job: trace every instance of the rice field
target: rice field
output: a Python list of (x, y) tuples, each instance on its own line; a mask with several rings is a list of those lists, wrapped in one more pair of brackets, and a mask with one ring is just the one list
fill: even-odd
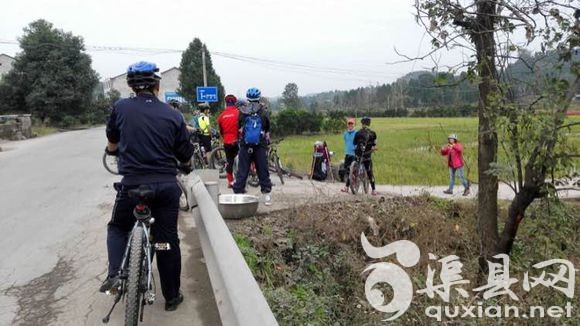
[[(441, 156), (439, 151), (441, 147), (447, 143), (447, 136), (451, 133), (457, 133), (460, 142), (464, 144), (464, 157), (466, 161), (467, 175), (470, 180), (477, 182), (477, 118), (373, 118), (371, 127), (377, 134), (377, 145), (378, 151), (373, 154), (373, 160), (375, 176), (377, 184), (421, 185), (445, 185), (448, 181), (448, 173), (446, 157)], [(312, 159), (313, 143), (318, 140), (325, 140), (329, 146), (329, 150), (334, 152), (333, 164), (337, 164), (344, 159), (344, 144), (341, 133), (331, 135), (295, 136), (285, 138), (278, 148), (283, 164), (294, 170), (306, 173), (310, 171)], [(576, 126), (570, 135), (570, 142), (580, 147), (580, 126)], [(572, 117), (573, 121), (580, 121), (580, 117)], [(356, 127), (360, 127), (359, 120)]]

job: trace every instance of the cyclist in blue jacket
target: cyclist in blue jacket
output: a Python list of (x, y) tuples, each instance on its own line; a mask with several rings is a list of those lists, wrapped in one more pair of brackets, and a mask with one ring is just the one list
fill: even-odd
[(106, 131), (108, 142), (105, 152), (118, 156), (119, 173), (123, 176), (121, 182), (114, 184), (117, 194), (111, 218), (107, 230), (107, 244), (109, 264), (108, 276), (100, 288), (100, 292), (106, 292), (115, 286), (129, 235), (135, 222), (133, 211), (138, 199), (128, 197), (128, 191), (146, 184), (156, 194), (149, 204), (156, 221), (151, 227), (160, 279), (162, 293), (166, 301), (165, 310), (172, 311), (184, 300), (180, 290), (181, 258), (178, 235), (177, 221), (181, 191), (177, 183), (176, 176), (178, 166), (177, 161), (187, 165), (195, 149), (189, 140), (185, 122), (180, 113), (158, 99), (160, 77), (157, 73), (159, 69), (154, 63), (139, 62), (128, 67), (127, 82), (137, 96), (123, 99), (115, 103), (108, 121)]

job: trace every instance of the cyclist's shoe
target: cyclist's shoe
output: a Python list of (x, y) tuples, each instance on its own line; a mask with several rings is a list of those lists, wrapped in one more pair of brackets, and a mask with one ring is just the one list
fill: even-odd
[(453, 194), (453, 191), (449, 189), (446, 190), (442, 192), (445, 194)]
[(375, 190), (372, 190), (371, 195), (373, 196), (377, 196), (378, 194), (379, 193)]
[(110, 292), (113, 287), (117, 285), (119, 279), (117, 278), (119, 277), (107, 277), (99, 289), (99, 292), (104, 293)]
[(470, 188), (465, 188), (464, 193), (463, 191), (463, 196), (468, 196), (470, 193)]
[(272, 204), (272, 202), (271, 193), (265, 193), (263, 196), (264, 200), (264, 204), (267, 206), (271, 206)]
[(168, 301), (166, 301), (165, 306), (165, 311), (175, 311), (179, 305), (180, 304), (183, 302), (184, 298), (183, 294), (180, 291), (178, 295), (178, 296)]
[(347, 192), (349, 191), (347, 187), (343, 187), (345, 188), (341, 188), (341, 192), (349, 193)]

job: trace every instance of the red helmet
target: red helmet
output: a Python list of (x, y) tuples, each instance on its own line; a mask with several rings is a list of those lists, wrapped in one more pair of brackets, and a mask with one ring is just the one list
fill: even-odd
[(237, 98), (233, 95), (230, 94), (225, 96), (225, 103), (228, 105), (232, 106), (236, 104), (237, 100)]

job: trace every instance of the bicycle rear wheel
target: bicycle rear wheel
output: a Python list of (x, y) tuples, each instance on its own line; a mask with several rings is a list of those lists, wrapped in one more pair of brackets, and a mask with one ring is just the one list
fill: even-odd
[(138, 226), (133, 229), (130, 246), (131, 246), (129, 255), (128, 276), (126, 287), (126, 295), (125, 324), (127, 326), (137, 326), (139, 321), (139, 311), (142, 294), (139, 287), (144, 255), (143, 246), (144, 231), (142, 226)]
[(106, 170), (110, 173), (115, 175), (119, 175), (118, 166), (118, 157), (116, 156), (109, 155), (106, 153), (104, 153), (102, 158), (103, 164)]
[(359, 190), (360, 186), (360, 181), (358, 172), (359, 168), (359, 164), (355, 161), (354, 163), (353, 161), (350, 167), (349, 177), (350, 181), (350, 187), (351, 191), (353, 194), (357, 194)]
[(224, 147), (220, 146), (221, 147), (217, 147), (213, 150), (212, 151), (210, 155), (210, 160), (209, 164), (211, 169), (218, 169), (220, 178), (225, 178), (226, 176), (226, 162), (227, 164), (226, 157)]

